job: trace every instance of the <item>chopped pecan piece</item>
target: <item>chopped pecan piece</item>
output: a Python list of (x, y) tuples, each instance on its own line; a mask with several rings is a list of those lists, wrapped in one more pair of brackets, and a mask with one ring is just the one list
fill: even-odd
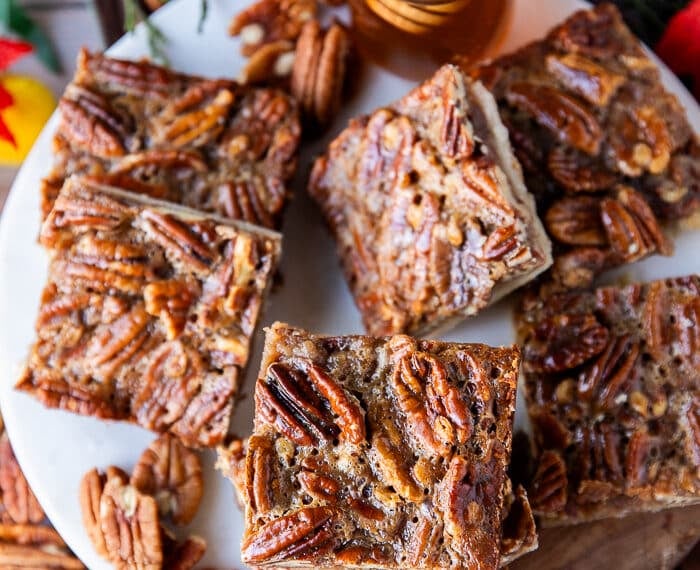
[[(234, 443), (220, 451), (218, 465), (240, 490), (246, 522), (242, 546), (243, 559), (246, 564), (277, 567), (307, 566), (319, 568), (362, 565), (378, 568), (415, 568), (471, 567), (478, 563), (481, 568), (493, 570), (498, 567), (502, 518), (510, 488), (505, 471), (510, 445), (515, 389), (519, 366), (517, 349), (423, 341), (401, 335), (393, 337), (321, 337), (277, 323), (268, 329), (260, 374), (256, 386), (256, 408), (253, 433), (244, 460), (241, 456), (244, 444)], [(509, 542), (513, 550), (534, 538), (517, 535)], [(386, 536), (403, 536), (405, 540), (387, 542)], [(523, 496), (522, 511), (530, 510)]]
[(161, 517), (170, 517), (178, 525), (188, 524), (194, 517), (198, 509), (203, 491), (201, 462), (197, 453), (186, 447), (170, 435), (165, 434), (156, 439), (141, 456), (133, 471), (130, 482), (141, 493), (155, 497)]
[(241, 36), (241, 50), (244, 55), (251, 56), (262, 46), (279, 41), (295, 41), (301, 33), (303, 25), (315, 17), (318, 9), (316, 0), (259, 0), (235, 16), (229, 27), (229, 33), (234, 36)]

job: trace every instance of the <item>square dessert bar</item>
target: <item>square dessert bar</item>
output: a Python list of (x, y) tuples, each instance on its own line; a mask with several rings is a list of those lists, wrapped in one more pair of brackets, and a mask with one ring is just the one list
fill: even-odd
[(41, 243), (49, 249), (50, 261), (48, 281), (42, 296), (36, 327), (37, 339), (17, 387), (35, 396), (46, 405), (96, 417), (127, 420), (158, 432), (171, 432), (189, 446), (212, 446), (220, 443), (227, 431), (241, 372), (247, 362), (251, 338), (280, 252), (280, 236), (274, 232), (219, 218), (73, 177), (67, 180), (41, 230)]
[(474, 314), (546, 269), (550, 263), (549, 243), (535, 212), (534, 203), (524, 185), (520, 168), (512, 153), (493, 99), (480, 84), (469, 81), (456, 66), (445, 65), (429, 80), (393, 105), (352, 121), (315, 163), (308, 191), (317, 201), (334, 236), (347, 279), (367, 330), (374, 335), (401, 333), (424, 334), (438, 327), (444, 328)]
[(286, 183), (295, 171), (300, 132), (297, 106), (289, 96), (278, 90), (243, 86), (228, 80), (188, 76), (145, 62), (122, 61), (83, 50), (79, 55), (76, 75), (59, 102), (59, 125), (54, 139), (55, 165), (42, 187), (42, 206), (44, 217), (48, 214), (65, 178), (76, 173), (95, 177), (102, 182), (197, 209), (276, 228), (287, 196)]
[(501, 116), (510, 134), (510, 139), (553, 245), (555, 261), (550, 277), (563, 288), (589, 286), (602, 270), (635, 261), (653, 253), (671, 254), (672, 244), (661, 228), (695, 215), (700, 208), (700, 145), (677, 98), (662, 87), (660, 72), (638, 40), (625, 25), (617, 9), (609, 3), (575, 13), (544, 38), (471, 73), (495, 95)]
[(694, 275), (639, 284), (603, 287), (593, 291), (558, 293), (543, 300), (534, 296), (525, 299), (525, 312), (521, 317), (527, 400), (536, 441), (541, 453), (530, 493), (533, 508), (547, 524), (571, 523), (700, 502), (700, 276)]
[(507, 475), (520, 355), (518, 347), (502, 348), (421, 340), (403, 336), (376, 338), (360, 336), (321, 337), (278, 323), (268, 329), (260, 374), (256, 385), (254, 431), (248, 443), (243, 488), (246, 521), (242, 547), (243, 562), (253, 566), (328, 568), (448, 568), (493, 569), (498, 568), (505, 497), (511, 492)]

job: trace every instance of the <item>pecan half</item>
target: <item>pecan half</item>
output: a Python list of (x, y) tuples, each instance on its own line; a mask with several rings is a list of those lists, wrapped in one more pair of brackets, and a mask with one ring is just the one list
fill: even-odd
[(620, 258), (628, 262), (640, 259), (655, 251), (668, 256), (672, 251), (672, 245), (663, 232), (653, 212), (645, 200), (638, 192), (627, 186), (619, 186), (616, 191), (616, 198), (604, 198), (600, 203), (601, 219), (611, 247)]
[(208, 243), (205, 235), (196, 235), (192, 230), (192, 223), (188, 227), (171, 215), (162, 213), (155, 210), (142, 210), (139, 222), (143, 224), (144, 228), (153, 238), (157, 242), (179, 261), (187, 264), (198, 270), (205, 270), (212, 265), (215, 258), (215, 254)]
[(600, 248), (590, 247), (578, 247), (556, 257), (551, 271), (552, 277), (555, 282), (569, 289), (590, 287), (595, 279), (606, 267), (609, 261), (608, 252)]
[(271, 521), (265, 524), (254, 533), (245, 537), (241, 546), (243, 561), (248, 564), (268, 563), (281, 561), (293, 556), (300, 557), (306, 552), (330, 542), (334, 541), (332, 528), (335, 512), (329, 507), (307, 507)]
[(364, 413), (356, 398), (347, 392), (316, 365), (309, 363), (304, 364), (304, 371), (291, 368), (280, 363), (274, 363), (268, 369), (265, 381), (259, 381), (256, 393), (256, 404), (262, 417), (279, 431), (300, 445), (308, 445), (337, 437), (352, 443), (359, 443), (365, 440)]
[(558, 145), (553, 147), (547, 158), (547, 166), (553, 178), (567, 190), (574, 192), (596, 192), (608, 189), (616, 182), (617, 176), (613, 173), (603, 169), (598, 161), (581, 152), (566, 146)]
[(216, 139), (224, 127), (235, 98), (232, 90), (213, 81), (193, 85), (178, 99), (170, 103), (154, 121), (154, 139), (156, 143), (161, 144), (169, 148), (200, 147)]
[[(60, 129), (61, 134), (73, 145), (95, 156), (108, 159), (122, 156), (126, 154), (133, 126), (129, 121), (129, 117), (124, 114), (117, 113), (105, 97), (81, 87), (69, 86), (66, 95), (59, 103), (59, 109), (61, 118)], [(137, 150), (133, 148), (128, 150)]]
[(465, 443), (472, 431), (472, 418), (468, 408), (458, 389), (450, 384), (446, 369), (435, 357), (425, 353), (416, 352), (408, 356), (400, 357), (392, 375), (391, 386), (396, 398), (397, 405), (410, 423), (414, 425), (414, 432), (419, 442), (429, 453), (446, 456), (450, 454), (453, 445)]
[(350, 40), (347, 30), (340, 24), (336, 22), (326, 31), (322, 30), (317, 20), (311, 20), (305, 24), (298, 41), (291, 78), (291, 93), (299, 101), (307, 119), (314, 125), (323, 127), (330, 121), (339, 108), (346, 72), (346, 66), (350, 48)]
[(621, 484), (624, 478), (621, 436), (619, 432), (620, 426), (607, 421), (603, 421), (590, 426), (582, 426), (576, 435), (580, 448), (577, 460), (578, 464), (576, 472), (580, 477), (577, 501), (584, 502), (597, 502), (604, 499), (611, 491), (610, 483)]
[(540, 457), (532, 485), (528, 493), (533, 510), (543, 512), (554, 512), (562, 510), (567, 503), (568, 487), (567, 469), (560, 455), (553, 451), (544, 451)]
[(625, 476), (629, 487), (639, 487), (646, 484), (648, 477), (647, 460), (649, 452), (651, 449), (651, 441), (648, 432), (643, 427), (635, 431), (630, 437), (627, 446), (625, 457)]
[(234, 36), (240, 36), (242, 54), (248, 56), (253, 55), (261, 46), (282, 40), (292, 42), (296, 40), (301, 32), (304, 23), (315, 18), (317, 11), (317, 0), (260, 0), (236, 15), (229, 27), (229, 33)]
[(80, 486), (80, 501), (83, 523), (93, 545), (98, 553), (104, 557), (108, 557), (108, 551), (105, 543), (105, 539), (101, 525), (101, 517), (100, 504), (105, 484), (108, 479), (115, 478), (125, 482), (127, 479), (126, 473), (115, 467), (109, 467), (104, 475), (96, 469), (89, 470), (83, 477)]
[(527, 344), (524, 350), (524, 359), (526, 369), (533, 372), (559, 372), (574, 368), (598, 355), (608, 346), (609, 332), (592, 314), (562, 314), (544, 319), (535, 327), (533, 341)]
[(545, 58), (546, 70), (560, 81), (565, 87), (598, 107), (605, 107), (617, 90), (625, 81), (624, 76), (613, 72), (592, 60), (578, 53), (569, 53), (564, 55), (550, 54)]
[(0, 437), (0, 481), (1, 501), (2, 505), (13, 521), (18, 524), (38, 523), (44, 520), (45, 514), (41, 506), (32, 491), (16, 459), (7, 433), (3, 431)]
[(259, 84), (268, 83), (275, 80), (290, 76), (293, 68), (295, 57), (295, 47), (293, 43), (285, 40), (280, 40), (262, 46), (253, 53), (241, 72), (240, 79), (241, 83), (250, 84)]
[(629, 335), (624, 335), (610, 340), (606, 348), (592, 365), (581, 373), (578, 380), (578, 393), (580, 397), (589, 400), (595, 398), (597, 404), (604, 409), (613, 407), (616, 397), (630, 379), (640, 353), (639, 343), (633, 341)]
[(248, 440), (248, 450), (245, 460), (245, 491), (248, 497), (248, 505), (254, 514), (265, 514), (271, 510), (272, 506), (271, 488), (275, 465), (273, 461), (274, 457), (271, 443), (268, 439), (254, 436)]
[(642, 175), (646, 171), (655, 174), (663, 172), (668, 166), (673, 148), (673, 142), (665, 121), (652, 106), (642, 106), (631, 109), (620, 109), (618, 113), (612, 113), (613, 121), (610, 127), (610, 146), (615, 164), (619, 171), (628, 176), (636, 177)]
[(612, 59), (625, 52), (626, 46), (624, 37), (619, 33), (620, 19), (619, 14), (614, 6), (603, 5), (595, 10), (581, 10), (568, 19), (566, 25), (558, 27), (552, 37), (554, 45), (564, 52), (573, 52), (604, 60)]
[(124, 474), (117, 475), (113, 473), (107, 477), (100, 500), (99, 509), (100, 528), (104, 537), (104, 542), (109, 560), (119, 569), (139, 569), (148, 570), (160, 567), (163, 561), (163, 554), (157, 504), (155, 498), (139, 493), (134, 487), (129, 485)]
[(601, 246), (607, 243), (606, 235), (600, 217), (600, 202), (597, 198), (586, 196), (576, 196), (574, 197), (565, 197), (555, 202), (546, 213), (545, 220), (547, 229), (552, 236), (559, 241), (568, 245), (589, 246)]
[(188, 310), (198, 294), (196, 282), (181, 280), (167, 280), (149, 283), (143, 291), (146, 312), (160, 318), (163, 322), (168, 340), (173, 340), (182, 333), (187, 322)]
[(201, 462), (197, 453), (189, 449), (169, 434), (163, 434), (151, 443), (141, 456), (134, 469), (130, 483), (141, 493), (155, 497), (161, 516), (170, 516), (175, 524), (182, 525), (187, 524), (194, 518), (201, 500), (203, 489)]
[(602, 139), (602, 130), (596, 118), (584, 104), (569, 96), (549, 86), (526, 83), (516, 83), (510, 86), (506, 94), (506, 98), (509, 103), (532, 116), (539, 124), (548, 129), (560, 140), (592, 156), (598, 153)]

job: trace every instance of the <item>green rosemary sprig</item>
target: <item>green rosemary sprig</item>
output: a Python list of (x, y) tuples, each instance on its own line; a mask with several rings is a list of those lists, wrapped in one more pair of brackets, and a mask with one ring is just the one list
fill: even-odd
[(165, 50), (168, 40), (164, 33), (148, 19), (138, 0), (123, 0), (124, 12), (124, 27), (129, 32), (133, 32), (136, 26), (140, 23), (145, 24), (149, 50), (153, 59), (163, 64), (168, 65), (169, 61)]

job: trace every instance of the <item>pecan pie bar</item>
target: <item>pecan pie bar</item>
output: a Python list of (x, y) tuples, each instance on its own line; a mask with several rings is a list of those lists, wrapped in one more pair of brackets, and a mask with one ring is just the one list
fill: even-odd
[(509, 130), (510, 138), (554, 246), (555, 258), (552, 278), (563, 287), (589, 286), (597, 274), (607, 268), (634, 261), (653, 253), (670, 254), (673, 245), (660, 227), (692, 216), (700, 207), (700, 145), (677, 98), (662, 87), (659, 70), (630, 31), (613, 5), (605, 4), (575, 14), (541, 40), (472, 72), (495, 95), (503, 122)]
[(543, 300), (532, 293), (524, 301), (525, 312), (520, 320), (524, 349), (524, 366), (529, 411), (540, 456), (530, 494), (533, 508), (548, 523), (570, 523), (700, 502), (700, 290), (700, 276), (695, 275), (640, 284), (603, 287), (593, 291), (556, 293)]
[(534, 203), (523, 183), (520, 168), (512, 153), (494, 101), (481, 84), (469, 81), (455, 66), (445, 65), (435, 76), (389, 107), (352, 121), (314, 166), (308, 190), (320, 206), (337, 243), (345, 274), (368, 332), (377, 335), (407, 332), (421, 335), (438, 327), (444, 328), (474, 314), (545, 269), (550, 264), (549, 243), (534, 210)]
[(51, 254), (48, 282), (43, 293), (36, 328), (38, 338), (17, 387), (32, 394), (46, 405), (96, 417), (128, 420), (155, 431), (172, 433), (188, 445), (207, 446), (217, 445), (226, 434), (240, 375), (248, 358), (250, 342), (279, 253), (280, 241), (278, 233), (227, 220), (73, 177), (66, 182), (42, 228), (41, 241)]
[(287, 194), (286, 183), (295, 170), (300, 131), (297, 107), (291, 98), (280, 90), (242, 86), (232, 81), (186, 76), (146, 62), (121, 61), (83, 50), (78, 59), (78, 68), (73, 81), (67, 88), (59, 104), (60, 123), (54, 141), (56, 160), (52, 171), (42, 185), (42, 206), (44, 217), (48, 214), (65, 178), (75, 173), (93, 176), (106, 183), (197, 209), (270, 227), (277, 227)]
[(255, 392), (255, 425), (245, 459), (244, 501), (246, 522), (242, 546), (243, 561), (252, 566), (330, 568), (498, 568), (504, 499), (511, 489), (507, 474), (520, 354), (517, 347), (501, 348), (413, 339), (406, 336), (376, 338), (359, 336), (321, 337), (277, 323), (267, 331), (265, 350)]

